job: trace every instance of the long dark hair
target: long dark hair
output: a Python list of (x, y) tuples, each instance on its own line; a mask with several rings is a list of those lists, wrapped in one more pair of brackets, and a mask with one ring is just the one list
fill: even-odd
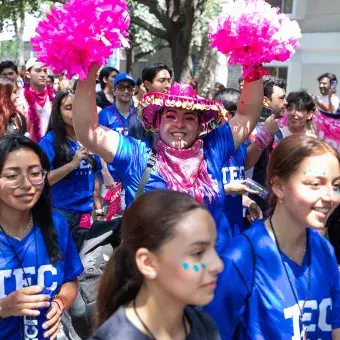
[(20, 133), (22, 132), (22, 126), (20, 118), (18, 113), (13, 102), (12, 101), (11, 97), (13, 90), (16, 85), (15, 81), (11, 78), (0, 76), (0, 136), (6, 134), (10, 119), (12, 118), (15, 125)]
[[(56, 153), (55, 158), (53, 162), (54, 168), (59, 168), (72, 161), (73, 155), (70, 150), (67, 138), (66, 126), (62, 118), (60, 109), (62, 103), (65, 98), (73, 94), (73, 91), (68, 90), (58, 92), (54, 100), (50, 117), (49, 124), (47, 131), (53, 131), (55, 140), (55, 145)], [(95, 168), (95, 160), (90, 156), (87, 160), (92, 167)]]
[[(61, 259), (61, 255), (59, 247), (57, 234), (53, 222), (51, 204), (51, 188), (46, 177), (44, 184), (44, 187), (41, 196), (31, 211), (34, 220), (40, 229), (50, 260), (53, 265)], [(17, 135), (6, 135), (0, 137), (0, 172), (2, 171), (4, 164), (9, 153), (21, 149), (28, 149), (35, 153), (39, 158), (43, 169), (49, 172), (49, 162), (47, 157), (39, 145), (27, 137), (15, 134)]]
[(340, 154), (328, 144), (320, 139), (303, 135), (293, 135), (283, 139), (277, 146), (272, 153), (267, 166), (267, 185), (270, 189), (269, 198), (269, 215), (273, 215), (277, 202), (277, 198), (271, 189), (273, 178), (276, 176), (283, 180), (288, 180), (298, 169), (303, 161), (307, 158), (313, 156), (321, 155), (329, 153), (334, 155), (338, 160), (340, 165)]
[(134, 203), (125, 211), (122, 221), (121, 229), (122, 243), (112, 255), (106, 266), (99, 286), (97, 302), (97, 314), (96, 327), (98, 327), (104, 322), (121, 306), (135, 299), (143, 283), (143, 277), (137, 267), (135, 260), (136, 251), (140, 248), (144, 247), (151, 251), (156, 251), (163, 245), (165, 241), (170, 240), (174, 234), (174, 229), (186, 213), (196, 209), (204, 209), (195, 199), (184, 193), (167, 190), (151, 190), (134, 201)]

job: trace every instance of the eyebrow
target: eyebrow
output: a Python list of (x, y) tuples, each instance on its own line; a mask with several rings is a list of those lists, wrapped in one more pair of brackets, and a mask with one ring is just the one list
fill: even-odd
[(194, 242), (188, 245), (191, 246), (197, 246), (195, 245), (207, 246), (211, 244), (211, 241), (203, 240), (199, 240)]
[[(4, 170), (20, 170), (23, 168), (17, 167), (9, 167), (7, 168), (2, 169)], [(27, 168), (30, 169), (36, 167), (41, 167), (41, 164), (34, 164), (36, 165), (32, 165)]]

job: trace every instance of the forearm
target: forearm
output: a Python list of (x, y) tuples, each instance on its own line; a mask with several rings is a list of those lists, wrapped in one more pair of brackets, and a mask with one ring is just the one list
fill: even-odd
[(55, 298), (61, 300), (65, 308), (65, 309), (69, 309), (72, 304), (76, 298), (77, 297), (78, 289), (78, 281), (76, 278), (74, 281), (68, 282), (63, 284), (60, 291)]
[(48, 180), (50, 185), (52, 185), (58, 182), (68, 175), (71, 172), (75, 169), (75, 167), (72, 162), (70, 162), (61, 167), (51, 171), (48, 176)]
[(246, 82), (242, 92), (237, 111), (234, 117), (230, 121), (230, 126), (232, 130), (233, 135), (235, 144), (235, 149), (241, 144), (242, 144), (247, 137), (254, 129), (259, 119), (263, 100), (263, 84), (262, 79), (256, 81), (250, 82)]
[(248, 208), (251, 203), (254, 202), (253, 200), (246, 195), (242, 195), (242, 205), (244, 208)]
[(85, 81), (79, 81), (77, 87), (73, 107), (72, 117), (76, 134), (79, 141), (88, 149), (102, 158), (109, 162), (112, 161), (118, 142), (118, 138), (117, 133), (99, 125), (95, 96), (95, 91), (96, 69), (92, 67), (88, 75), (88, 79)]
[(327, 104), (319, 100), (320, 101), (317, 101), (318, 106), (323, 110), (329, 112), (333, 112), (335, 109), (331, 101), (331, 99), (329, 99), (329, 104)]
[(259, 148), (255, 142), (253, 142), (247, 149), (246, 166), (246, 170), (250, 169), (252, 167), (256, 164), (260, 157), (263, 151), (263, 150)]
[(103, 208), (101, 196), (101, 184), (97, 176), (95, 179), (95, 186), (93, 194), (94, 204), (95, 210), (98, 210)]
[(242, 91), (241, 97), (238, 105), (237, 114), (248, 118), (249, 124), (247, 134), (248, 136), (252, 132), (256, 125), (259, 119), (262, 106), (263, 102), (263, 83), (262, 79), (256, 81), (250, 82), (246, 82)]
[(332, 340), (340, 340), (340, 328), (336, 328), (338, 329), (333, 329), (332, 332)]

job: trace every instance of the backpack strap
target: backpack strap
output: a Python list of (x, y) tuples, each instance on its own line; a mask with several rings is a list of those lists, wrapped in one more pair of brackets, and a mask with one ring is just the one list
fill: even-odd
[(253, 272), (252, 279), (251, 289), (249, 294), (247, 297), (247, 304), (252, 294), (253, 289), (255, 281), (255, 277), (256, 261), (256, 255), (255, 250), (253, 244), (248, 235), (244, 234), (240, 234), (245, 237), (251, 248), (252, 256), (252, 268)]
[(156, 162), (156, 153), (154, 149), (151, 149), (151, 152), (148, 159), (147, 165), (144, 171), (140, 182), (138, 188), (135, 198), (136, 200), (141, 194), (142, 196), (143, 191), (148, 180), (151, 172)]

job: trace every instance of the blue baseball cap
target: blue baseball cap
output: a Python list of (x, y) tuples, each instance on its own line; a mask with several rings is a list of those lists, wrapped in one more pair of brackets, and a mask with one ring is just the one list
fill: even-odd
[(119, 82), (124, 81), (124, 80), (129, 82), (134, 86), (136, 85), (135, 81), (129, 74), (125, 73), (120, 73), (115, 76), (113, 84), (113, 87), (117, 87), (116, 86)]

